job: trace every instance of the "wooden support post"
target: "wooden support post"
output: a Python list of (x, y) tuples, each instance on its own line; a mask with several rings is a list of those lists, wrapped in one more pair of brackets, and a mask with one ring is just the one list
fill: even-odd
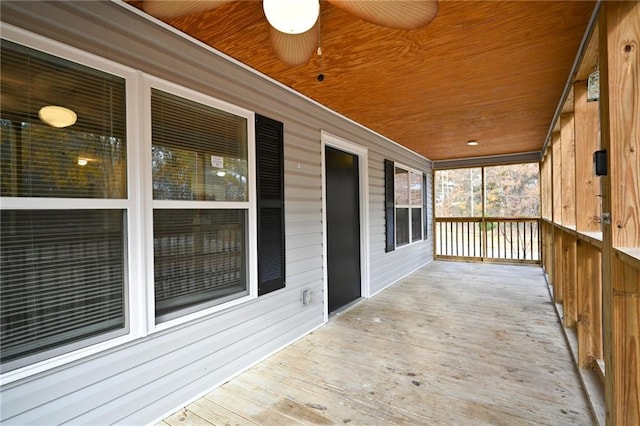
[(600, 231), (600, 215), (601, 211), (600, 180), (594, 173), (593, 162), (593, 153), (599, 149), (600, 143), (599, 116), (599, 101), (587, 102), (587, 84), (584, 80), (574, 83), (574, 109), (575, 131), (575, 155), (576, 163), (575, 168), (576, 184), (576, 227), (577, 231), (592, 232)]
[(601, 256), (599, 250), (593, 246), (582, 241), (577, 241), (577, 256), (580, 261), (580, 266), (577, 270), (578, 312), (577, 332), (578, 338), (578, 365), (582, 368), (592, 368), (597, 359), (602, 359), (602, 311), (601, 294), (602, 290), (601, 279)]
[(563, 246), (562, 242), (564, 233), (556, 227), (553, 232), (554, 241), (553, 246), (553, 257), (554, 261), (553, 270), (553, 294), (555, 303), (563, 303)]
[(543, 264), (546, 275), (549, 283), (553, 284), (553, 264), (554, 260), (553, 255), (553, 225), (543, 220), (542, 224), (543, 246)]
[(560, 132), (554, 132), (552, 138), (552, 160), (553, 196), (553, 221), (561, 225), (562, 221), (562, 154)]
[(564, 326), (570, 328), (575, 327), (578, 318), (577, 311), (577, 286), (576, 282), (577, 272), (577, 260), (576, 245), (577, 241), (575, 236), (568, 233), (564, 232), (562, 238), (562, 250), (563, 254), (562, 258), (563, 282), (563, 306), (564, 316), (563, 320)]
[(553, 220), (553, 207), (552, 184), (552, 167), (551, 154), (547, 153), (544, 157), (541, 166), (541, 214), (542, 218), (551, 221)]
[(575, 189), (575, 150), (574, 127), (574, 116), (573, 112), (561, 114), (560, 120), (561, 124), (561, 154), (562, 158), (561, 162), (562, 188), (561, 204), (562, 208), (562, 224), (567, 227), (575, 227), (576, 223)]
[(616, 250), (623, 247), (640, 248), (640, 28), (640, 2), (630, 2), (603, 2), (599, 16), (600, 88), (602, 147), (608, 151), (609, 161), (609, 175), (603, 180), (603, 211), (611, 214), (611, 223), (603, 226), (603, 305), (605, 366), (606, 370), (605, 385), (606, 420), (608, 425), (640, 425), (640, 271), (620, 260), (620, 253)]

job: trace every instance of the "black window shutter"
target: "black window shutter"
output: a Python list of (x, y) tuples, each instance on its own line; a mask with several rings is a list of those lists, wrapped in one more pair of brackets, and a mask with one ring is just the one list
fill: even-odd
[(284, 178), (283, 123), (256, 114), (256, 133), (257, 197), (258, 291), (259, 296), (266, 294), (285, 287), (285, 263)]
[(426, 173), (423, 173), (423, 214), (424, 240), (426, 240), (428, 236), (429, 225), (428, 222), (428, 197), (429, 193), (428, 182), (428, 177)]
[(395, 205), (394, 182), (394, 162), (386, 159), (384, 161), (385, 196), (385, 217), (386, 243), (385, 252), (395, 251)]

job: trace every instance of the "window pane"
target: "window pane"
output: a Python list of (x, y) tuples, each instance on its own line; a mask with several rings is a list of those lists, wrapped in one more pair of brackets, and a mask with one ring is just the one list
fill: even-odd
[(395, 167), (395, 204), (398, 205), (409, 206), (409, 171)]
[(482, 172), (481, 168), (467, 168), (465, 169), (457, 169), (436, 171), (435, 180), (435, 209), (436, 217), (482, 217)]
[(396, 246), (404, 245), (409, 243), (409, 208), (396, 208)]
[[(1, 87), (0, 196), (12, 197), (107, 198), (126, 198), (126, 134), (125, 83), (124, 79), (2, 40), (1, 51)], [(76, 123), (60, 129), (47, 124), (39, 118), (40, 108), (51, 105), (62, 106), (74, 112), (77, 117)]]
[(1, 258), (0, 279), (1, 357), (4, 362), (58, 347), (124, 327), (125, 251), (124, 211), (118, 210), (87, 211), (83, 210), (62, 211), (58, 210), (25, 211), (3, 210), (1, 214), (1, 237), (0, 244)]
[(154, 199), (167, 200), (248, 201), (247, 184), (248, 173), (247, 150), (247, 119), (218, 109), (163, 92), (152, 88), (152, 166)]
[(411, 182), (411, 206), (422, 206), (422, 176), (423, 175), (411, 172), (410, 176)]
[(411, 242), (422, 240), (422, 208), (411, 208), (411, 231), (412, 235)]
[(514, 165), (485, 167), (485, 201), (486, 216), (495, 217), (539, 217), (540, 211), (539, 163), (527, 163)]
[(247, 295), (249, 290), (246, 274), (246, 210), (154, 210), (154, 277), (156, 313), (156, 322), (162, 322), (185, 314)]

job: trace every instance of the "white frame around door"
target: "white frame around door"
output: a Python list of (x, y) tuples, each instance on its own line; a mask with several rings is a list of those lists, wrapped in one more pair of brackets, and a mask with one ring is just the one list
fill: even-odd
[(361, 297), (370, 297), (369, 264), (369, 194), (368, 171), (368, 149), (339, 137), (325, 131), (321, 131), (321, 153), (322, 163), (321, 167), (322, 175), (322, 208), (323, 238), (323, 288), (324, 310), (324, 323), (328, 322), (328, 289), (327, 256), (327, 227), (326, 204), (326, 168), (325, 149), (327, 146), (341, 150), (358, 157), (359, 171), (359, 185), (360, 233), (360, 256), (361, 260), (360, 264), (361, 274)]

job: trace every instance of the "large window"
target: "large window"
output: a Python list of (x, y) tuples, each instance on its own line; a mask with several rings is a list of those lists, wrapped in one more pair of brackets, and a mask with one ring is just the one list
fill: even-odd
[(399, 247), (414, 242), (419, 241), (423, 239), (423, 187), (423, 178), (422, 174), (408, 169), (401, 166), (396, 165), (394, 174), (395, 212), (395, 246)]
[(196, 311), (249, 295), (250, 291), (247, 269), (247, 238), (249, 203), (248, 186), (248, 117), (224, 111), (216, 107), (186, 99), (167, 92), (151, 88), (153, 211), (155, 322), (159, 323)]
[[(15, 380), (258, 297), (258, 276), (254, 113), (74, 49), (51, 43), (14, 29), (7, 29), (1, 44), (0, 191), (0, 357), (3, 380)], [(54, 106), (59, 116), (48, 118), (42, 107)], [(265, 248), (260, 255), (271, 260), (274, 254)], [(284, 287), (273, 285), (260, 294)], [(274, 188), (282, 193), (282, 178)]]
[[(61, 353), (127, 333), (127, 220), (128, 212), (125, 78), (114, 75), (3, 40), (1, 50), (1, 88), (0, 195), (2, 199), (0, 246), (1, 259), (0, 278), (1, 359), (3, 372)], [(75, 118), (75, 122), (63, 127), (46, 118), (43, 106), (65, 106), (63, 113)]]

